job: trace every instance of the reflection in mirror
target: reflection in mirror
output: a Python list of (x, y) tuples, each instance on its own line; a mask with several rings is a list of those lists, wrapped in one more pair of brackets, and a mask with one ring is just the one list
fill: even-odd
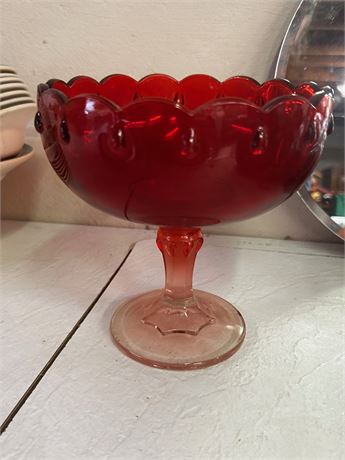
[(300, 192), (301, 197), (318, 218), (331, 230), (344, 239), (345, 233), (344, 174), (344, 112), (345, 78), (344, 25), (344, 0), (303, 0), (300, 5), (290, 25), (280, 50), (275, 70), (275, 77), (286, 78), (296, 84), (305, 81), (315, 81), (323, 86), (328, 85), (334, 89), (335, 95), (335, 106), (334, 113), (335, 127), (333, 135), (328, 137), (324, 152), (317, 167)]

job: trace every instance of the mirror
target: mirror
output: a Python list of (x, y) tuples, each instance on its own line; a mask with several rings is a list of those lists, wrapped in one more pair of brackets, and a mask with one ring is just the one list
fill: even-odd
[(286, 78), (295, 84), (305, 81), (315, 81), (319, 84), (331, 86), (335, 92), (335, 101), (334, 116), (335, 126), (334, 133), (328, 137), (322, 156), (313, 174), (306, 182), (299, 192), (300, 197), (321, 222), (341, 238), (345, 239), (344, 150), (344, 107), (345, 85), (344, 18), (344, 0), (302, 0), (289, 26), (280, 49), (275, 67), (274, 78)]

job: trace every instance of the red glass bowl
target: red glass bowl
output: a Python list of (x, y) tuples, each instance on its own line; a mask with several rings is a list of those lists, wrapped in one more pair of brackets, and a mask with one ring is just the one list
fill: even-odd
[(58, 79), (38, 86), (38, 111), (35, 121), (49, 160), (59, 177), (78, 195), (89, 203), (116, 216), (132, 221), (161, 225), (157, 237), (157, 243), (165, 261), (166, 283), (164, 290), (147, 293), (126, 303), (116, 310), (111, 325), (113, 339), (125, 353), (140, 361), (157, 367), (183, 369), (204, 367), (226, 359), (239, 349), (245, 336), (245, 326), (242, 316), (231, 304), (215, 295), (192, 289), (192, 274), (196, 255), (202, 244), (201, 226), (251, 217), (278, 205), (298, 189), (312, 171), (320, 156), (327, 133), (331, 130), (332, 90), (327, 87), (321, 88), (315, 83), (304, 83), (296, 87), (284, 80), (271, 80), (261, 85), (249, 77), (234, 77), (221, 82), (208, 75), (190, 75), (179, 82), (170, 76), (154, 74), (137, 81), (126, 75), (112, 75), (98, 82), (89, 77), (77, 77), (66, 83)]
[(39, 85), (36, 126), (41, 135), (50, 162), (61, 179), (78, 195), (91, 204), (118, 217), (148, 224), (179, 226), (199, 226), (252, 217), (281, 203), (300, 187), (315, 166), (320, 155), (326, 135), (333, 100), (328, 88), (320, 89), (315, 83), (305, 83), (295, 88), (288, 81), (272, 80), (261, 85), (249, 77), (233, 77), (222, 83), (208, 75), (190, 75), (179, 82), (168, 75), (152, 75), (137, 81), (125, 75), (112, 75), (98, 82), (89, 77), (76, 77), (66, 84), (60, 80), (50, 80), (47, 85)]

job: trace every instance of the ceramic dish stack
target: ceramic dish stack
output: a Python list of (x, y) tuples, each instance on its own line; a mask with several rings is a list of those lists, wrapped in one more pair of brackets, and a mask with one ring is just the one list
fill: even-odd
[(29, 122), (34, 116), (36, 109), (36, 105), (26, 86), (12, 67), (0, 65), (0, 153), (1, 179), (11, 170), (28, 159), (32, 156), (32, 148), (24, 143), (25, 130)]

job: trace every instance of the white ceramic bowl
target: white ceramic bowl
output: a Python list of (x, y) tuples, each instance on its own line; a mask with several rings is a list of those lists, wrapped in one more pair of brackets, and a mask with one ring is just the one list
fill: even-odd
[[(19, 105), (30, 104), (34, 103), (34, 100), (29, 96), (24, 96), (22, 97), (18, 97), (3, 101), (0, 101), (0, 112), (7, 109), (11, 107), (17, 106)], [(2, 127), (0, 127), (0, 130), (2, 130)]]
[(3, 92), (0, 91), (0, 102), (7, 100), (8, 100), (19, 97), (28, 97), (32, 99), (30, 94), (27, 90), (23, 89), (18, 89), (20, 90), (15, 90)]
[(16, 74), (16, 72), (14, 68), (6, 65), (0, 65), (0, 73), (5, 73), (5, 72), (9, 73), (13, 73)]
[(33, 156), (33, 148), (29, 145), (25, 144), (19, 152), (13, 157), (9, 159), (1, 160), (0, 163), (0, 180), (2, 180), (9, 172), (29, 159)]
[(23, 83), (17, 82), (13, 83), (9, 83), (1, 85), (0, 86), (0, 93), (3, 94), (9, 91), (19, 90), (23, 90), (27, 91), (27, 88)]
[(1, 80), (2, 79), (12, 77), (12, 78), (15, 77), (13, 78), (17, 77), (17, 74), (6, 72), (0, 72), (0, 82)]
[(18, 77), (19, 76), (14, 75), (12, 76), (10, 76), (0, 77), (0, 87), (1, 89), (2, 85), (10, 83), (19, 83), (24, 84), (23, 80)]
[(15, 105), (0, 111), (0, 159), (2, 160), (15, 154), (22, 148), (24, 141), (25, 129), (28, 123), (33, 117), (36, 111), (36, 104), (32, 102), (28, 102), (21, 105)]

